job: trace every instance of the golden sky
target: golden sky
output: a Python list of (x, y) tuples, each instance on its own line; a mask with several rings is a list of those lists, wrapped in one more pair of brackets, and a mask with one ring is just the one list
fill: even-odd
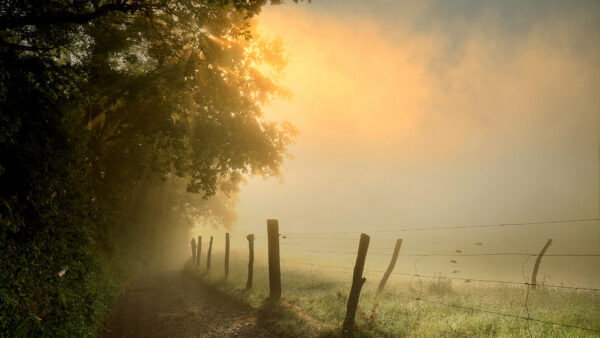
[[(264, 108), (270, 119), (291, 121), (301, 131), (291, 152), (295, 158), (285, 163), (284, 182), (254, 178), (241, 190), (237, 231), (263, 233), (266, 218), (278, 218), (283, 232), (338, 231), (367, 231), (385, 228), (477, 224), (599, 217), (600, 64), (600, 26), (594, 2), (577, 2), (570, 6), (550, 1), (541, 8), (528, 2), (509, 5), (492, 1), (469, 5), (458, 1), (455, 7), (434, 1), (415, 4), (385, 1), (314, 2), (310, 5), (269, 6), (258, 18), (258, 26), (266, 35), (281, 37), (289, 59), (282, 82), (293, 92), (292, 100), (275, 100)], [(516, 233), (460, 234), (462, 241), (485, 238), (500, 248), (508, 241), (516, 248), (541, 248), (549, 236), (555, 236), (553, 250), (600, 252), (600, 229), (598, 223), (565, 227), (539, 226)]]

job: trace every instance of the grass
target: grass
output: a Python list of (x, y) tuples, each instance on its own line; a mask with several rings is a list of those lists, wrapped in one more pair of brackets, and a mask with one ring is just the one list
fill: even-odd
[[(376, 337), (444, 336), (449, 337), (479, 336), (512, 337), (530, 336), (537, 337), (597, 337), (600, 333), (459, 308), (465, 307), (554, 322), (600, 330), (600, 294), (596, 292), (564, 290), (540, 286), (527, 292), (527, 286), (455, 281), (441, 278), (406, 278), (392, 274), (384, 291), (377, 296), (376, 290), (382, 273), (366, 271), (365, 276), (367, 280), (361, 294), (358, 312), (356, 316), (357, 336)], [(275, 306), (265, 303), (268, 293), (268, 270), (264, 260), (259, 259), (255, 261), (253, 290), (245, 290), (247, 274), (247, 261), (242, 257), (232, 258), (229, 278), (225, 280), (221, 266), (222, 256), (217, 256), (211, 272), (207, 274), (203, 269), (187, 266), (189, 271), (226, 294), (261, 310), (268, 325), (281, 335), (294, 336), (337, 336), (346, 311), (345, 300), (349, 292), (352, 275), (351, 269), (324, 268), (313, 265), (282, 261), (282, 305)], [(419, 298), (449, 305), (442, 305), (415, 299)]]

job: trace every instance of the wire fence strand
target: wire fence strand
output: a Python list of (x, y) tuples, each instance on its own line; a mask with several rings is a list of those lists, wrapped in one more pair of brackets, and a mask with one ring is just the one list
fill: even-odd
[[(527, 321), (527, 333), (532, 337), (530, 325), (531, 322), (587, 331), (600, 334), (600, 329), (558, 322), (532, 317), (530, 311), (529, 304), (531, 288), (537, 287), (581, 291), (600, 292), (600, 288), (595, 288), (575, 286), (555, 285), (540, 283), (532, 284), (528, 282), (529, 278), (525, 274), (525, 266), (531, 257), (536, 257), (540, 254), (525, 252), (499, 252), (465, 253), (458, 250), (454, 253), (433, 252), (425, 253), (404, 253), (397, 256), (415, 257), (414, 267), (415, 273), (391, 272), (392, 275), (416, 278), (419, 284), (419, 289), (417, 297), (412, 297), (394, 294), (398, 298), (417, 301), (418, 307), (413, 327), (413, 332), (418, 326), (422, 326), (419, 322), (422, 302), (474, 312), (477, 312)], [(423, 287), (422, 278), (442, 280), (461, 281), (466, 283), (475, 282), (518, 286), (525, 287), (524, 302), (526, 316), (483, 308), (478, 308), (445, 302), (423, 297)], [(424, 257), (484, 257), (486, 256), (509, 256), (524, 257), (522, 272), (523, 281), (514, 281), (433, 275), (422, 274), (417, 271), (417, 263)], [(360, 234), (360, 231), (337, 231), (333, 232), (304, 232), (280, 234), (282, 247), (285, 251), (311, 254), (307, 255), (311, 261), (292, 259), (281, 259), (281, 262), (305, 265), (310, 266), (309, 279), (314, 283), (315, 266), (329, 270), (338, 269), (346, 273), (354, 270), (350, 265), (346, 266), (331, 264), (323, 264), (312, 262), (312, 253), (339, 255), (356, 255), (357, 251), (307, 249), (288, 242), (287, 239), (294, 240), (348, 240), (357, 241), (358, 238), (340, 237), (340, 235)], [(463, 229), (498, 228), (556, 224), (565, 225), (580, 223), (599, 222), (600, 218), (579, 218), (577, 219), (549, 220), (528, 222), (464, 225), (452, 226), (417, 227), (409, 227), (371, 230), (367, 233), (389, 233), (415, 231), (458, 230)], [(600, 257), (600, 254), (592, 253), (574, 253), (563, 253), (545, 254), (544, 257)], [(377, 256), (390, 256), (390, 253), (372, 252), (368, 255)], [(237, 252), (229, 257), (236, 258), (248, 257), (248, 256)], [(384, 270), (364, 269), (368, 273), (384, 273)], [(265, 272), (265, 264), (259, 267), (264, 275)], [(256, 253), (257, 257), (265, 258), (266, 256)], [(440, 332), (448, 333), (448, 331), (436, 329)], [(256, 239), (265, 239), (260, 235)], [(325, 237), (330, 234), (336, 237)], [(203, 250), (207, 246), (203, 244)]]
[(516, 315), (506, 313), (483, 309), (475, 308), (454, 304), (445, 303), (419, 297), (410, 297), (399, 295), (395, 295), (398, 297), (411, 300), (420, 301), (451, 307), (472, 311), (474, 311), (491, 314), (519, 319), (548, 324), (571, 328), (579, 329), (588, 331), (593, 332), (600, 333), (600, 330), (596, 329), (579, 326), (563, 323), (553, 322), (535, 318), (527, 317)]
[[(492, 253), (462, 254), (454, 253), (435, 253), (413, 254), (398, 254), (398, 256), (419, 257), (437, 256), (442, 257), (467, 257), (490, 256), (539, 256), (535, 253), (507, 252), (494, 252)], [(321, 250), (303, 249), (289, 248), (286, 250), (293, 252), (299, 252), (320, 253), (331, 254), (354, 255), (357, 253), (353, 251), (343, 251)], [(569, 253), (565, 254), (545, 254), (544, 257), (600, 257), (600, 254), (580, 253)], [(389, 253), (379, 253), (369, 253), (369, 255), (384, 256), (389, 256)]]
[[(369, 233), (403, 232), (410, 231), (444, 230), (461, 229), (486, 228), (495, 227), (527, 226), (535, 225), (552, 224), (580, 223), (585, 222), (600, 221), (600, 218), (579, 218), (577, 219), (551, 220), (535, 221), (529, 222), (507, 223), (484, 224), (470, 225), (447, 226), (425, 227), (415, 227), (411, 228), (407, 227), (392, 229), (384, 229), (367, 231)], [(325, 235), (330, 234), (334, 235), (341, 234), (358, 234), (362, 232), (358, 231), (339, 231), (337, 232), (314, 232), (292, 233), (286, 233), (285, 236), (314, 235)]]

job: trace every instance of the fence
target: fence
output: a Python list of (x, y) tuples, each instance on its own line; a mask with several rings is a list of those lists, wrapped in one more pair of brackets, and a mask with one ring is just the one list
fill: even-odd
[[(404, 254), (400, 253), (403, 240), (398, 237), (392, 252), (388, 253), (377, 252), (370, 255), (391, 257), (386, 270), (364, 269), (370, 241), (370, 235), (361, 233), (357, 252), (329, 250), (313, 250), (300, 247), (285, 248), (286, 250), (304, 253), (311, 253), (338, 255), (357, 255), (354, 267), (338, 265), (316, 264), (300, 260), (284, 260), (313, 267), (332, 268), (352, 272), (352, 283), (346, 305), (346, 315), (342, 325), (342, 332), (346, 334), (352, 331), (361, 291), (366, 279), (363, 275), (364, 272), (381, 273), (382, 277), (378, 284), (377, 293), (382, 293), (389, 278), (393, 275), (417, 278), (420, 284), (422, 278), (426, 279), (459, 281), (467, 283), (474, 282), (520, 286), (526, 288), (524, 303), (527, 312), (526, 316), (496, 311), (492, 309), (480, 308), (438, 301), (422, 297), (421, 289), (417, 297), (397, 296), (402, 299), (473, 312), (479, 312), (513, 319), (546, 324), (595, 333), (600, 333), (599, 329), (531, 317), (529, 308), (530, 289), (534, 289), (539, 285), (550, 288), (599, 293), (600, 289), (587, 287), (544, 284), (537, 283), (537, 275), (544, 257), (600, 257), (600, 254), (586, 253), (546, 253), (553, 241), (549, 238), (539, 253), (517, 252), (464, 253), (460, 250), (450, 253), (422, 253)], [(523, 257), (522, 274), (529, 259), (536, 257), (531, 279), (523, 281), (513, 281), (420, 274), (416, 269), (418, 258), (433, 257), (451, 257), (504, 256)], [(282, 294), (281, 278), (280, 239), (290, 239), (357, 240), (352, 238), (338, 237), (344, 235), (353, 235), (359, 233), (350, 231), (328, 232), (280, 233), (278, 220), (267, 220), (269, 295), (271, 299), (278, 300)], [(503, 228), (547, 224), (565, 224), (595, 222), (600, 221), (600, 218), (587, 218), (585, 219), (556, 220), (532, 222), (452, 226), (448, 227), (432, 227), (385, 229), (371, 231), (371, 233), (392, 233), (416, 231), (486, 228), (494, 227)], [(259, 238), (250, 233), (246, 238), (248, 242), (248, 268), (246, 289), (252, 288), (254, 272), (254, 239)], [(415, 273), (394, 272), (397, 260), (401, 256), (416, 257), (415, 266)], [(198, 244), (191, 240), (192, 258), (197, 268), (201, 267), (200, 259), (201, 255), (202, 237), (198, 237)], [(229, 261), (230, 253), (230, 234), (227, 232), (225, 250), (225, 279), (229, 274)], [(212, 242), (211, 236), (206, 266), (206, 272), (210, 269)], [(337, 237), (322, 237), (330, 234)], [(474, 245), (484, 245), (478, 242)]]

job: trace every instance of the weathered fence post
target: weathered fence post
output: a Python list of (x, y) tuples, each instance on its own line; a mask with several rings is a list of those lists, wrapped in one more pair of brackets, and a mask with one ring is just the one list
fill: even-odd
[(192, 238), (192, 240), (190, 242), (192, 253), (192, 263), (195, 263), (196, 257), (196, 243), (194, 238)]
[(196, 266), (198, 267), (200, 266), (201, 248), (201, 241), (202, 237), (200, 236), (198, 236), (196, 252)]
[(360, 294), (362, 287), (366, 281), (366, 278), (362, 276), (368, 248), (370, 240), (369, 236), (363, 233), (361, 234), (357, 257), (354, 269), (353, 278), (351, 289), (347, 303), (347, 312), (343, 323), (342, 330), (343, 336), (348, 336), (352, 333), (354, 326), (355, 315), (358, 304)]
[(196, 260), (198, 268), (202, 267), (201, 266), (201, 262), (202, 244), (202, 236), (198, 236), (197, 251), (197, 260)]
[(225, 279), (227, 279), (229, 274), (229, 260), (230, 242), (230, 238), (229, 233), (226, 233), (226, 237), (225, 254)]
[(386, 284), (388, 279), (394, 268), (397, 260), (400, 248), (402, 243), (402, 239), (398, 239), (396, 242), (392, 257), (392, 258), (389, 265), (382, 278), (378, 287), (377, 293), (381, 293)]
[(212, 250), (213, 236), (210, 237), (208, 252), (207, 253), (207, 264), (206, 268), (207, 272), (210, 270), (211, 264), (211, 256)]
[(281, 295), (280, 261), (279, 234), (278, 220), (274, 219), (268, 219), (267, 222), (268, 244), (268, 253), (269, 275), (270, 297), (272, 299), (280, 299)]
[(246, 289), (250, 289), (252, 288), (253, 280), (253, 273), (254, 251), (254, 234), (249, 234), (247, 237), (249, 244), (249, 257), (248, 270), (248, 274), (246, 286)]
[(536, 288), (536, 281), (537, 275), (541, 261), (542, 258), (548, 248), (551, 244), (552, 243), (552, 239), (548, 239), (548, 240), (545, 245), (540, 252), (536, 260), (532, 276), (532, 279), (531, 284), (534, 289)]

